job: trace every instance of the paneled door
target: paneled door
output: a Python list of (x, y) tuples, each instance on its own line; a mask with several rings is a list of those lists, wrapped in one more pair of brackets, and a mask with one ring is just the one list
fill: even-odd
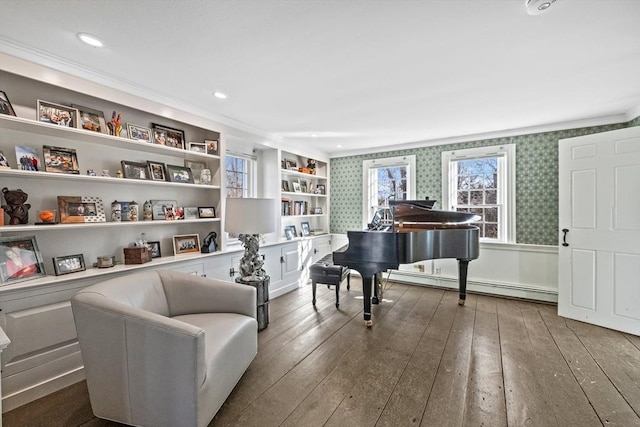
[(559, 292), (558, 315), (633, 334), (640, 335), (640, 126), (559, 141), (559, 225), (560, 229), (559, 264)]

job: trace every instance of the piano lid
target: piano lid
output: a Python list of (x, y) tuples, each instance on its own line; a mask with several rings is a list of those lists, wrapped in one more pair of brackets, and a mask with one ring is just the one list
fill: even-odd
[(435, 210), (431, 209), (435, 201), (415, 200), (405, 200), (403, 201), (397, 200), (390, 201), (395, 225), (402, 228), (405, 223), (426, 223), (449, 224), (461, 224), (474, 222), (480, 220), (481, 216), (468, 212), (446, 211)]

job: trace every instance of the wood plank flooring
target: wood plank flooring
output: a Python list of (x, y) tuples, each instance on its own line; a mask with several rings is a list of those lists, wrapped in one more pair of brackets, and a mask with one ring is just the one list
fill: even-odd
[[(341, 290), (340, 309), (335, 309), (335, 292), (319, 285), (317, 307), (311, 305), (311, 288), (307, 286), (272, 300), (270, 326), (259, 334), (259, 354), (209, 426), (623, 426), (640, 426), (640, 337), (626, 334), (558, 317), (555, 306), (470, 294), (465, 307), (458, 306), (456, 292), (387, 282), (382, 304), (373, 307), (373, 328), (365, 329), (362, 317), (362, 294), (360, 281), (354, 277), (351, 291)], [(92, 415), (85, 384), (81, 382), (44, 398), (4, 414), (3, 426), (116, 426), (120, 424), (98, 419)]]

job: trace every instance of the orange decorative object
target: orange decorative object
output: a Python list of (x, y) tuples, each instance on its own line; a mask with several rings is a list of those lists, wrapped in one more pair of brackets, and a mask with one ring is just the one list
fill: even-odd
[(55, 213), (49, 210), (45, 210), (40, 212), (39, 217), (41, 221), (46, 222), (51, 222), (55, 221)]

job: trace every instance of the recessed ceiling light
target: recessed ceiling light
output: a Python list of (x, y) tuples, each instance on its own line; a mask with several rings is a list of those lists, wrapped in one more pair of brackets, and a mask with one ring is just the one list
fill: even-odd
[(221, 99), (227, 99), (228, 97), (225, 93), (217, 91), (216, 90), (213, 94), (216, 98)]
[(531, 15), (537, 15), (546, 12), (551, 6), (560, 0), (525, 0), (526, 4), (527, 12)]
[(102, 41), (95, 36), (87, 33), (78, 33), (77, 36), (80, 40), (89, 45), (93, 47), (103, 47), (104, 45)]
[(339, 144), (335, 146), (337, 147), (335, 148), (343, 148), (343, 146)]
[(318, 136), (318, 134), (314, 133), (313, 133), (309, 135), (313, 138), (317, 138)]

